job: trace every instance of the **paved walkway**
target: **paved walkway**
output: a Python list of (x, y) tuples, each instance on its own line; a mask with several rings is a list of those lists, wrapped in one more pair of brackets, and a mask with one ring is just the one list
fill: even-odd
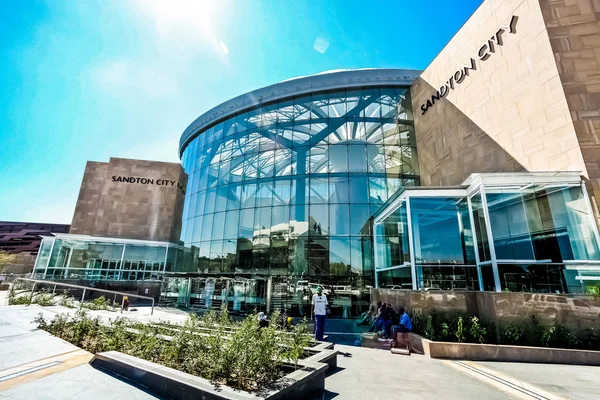
[[(326, 380), (326, 392), (317, 400), (390, 399), (472, 399), (476, 400), (515, 399), (542, 399), (549, 400), (572, 399), (600, 399), (600, 367), (533, 364), (451, 361), (436, 360), (417, 355), (406, 356), (394, 355), (387, 351), (340, 345), (335, 346), (342, 353), (338, 358), (339, 369), (330, 372)], [(104, 399), (151, 399), (155, 397), (139, 388), (93, 368), (88, 363), (92, 355), (35, 327), (32, 321), (39, 312), (50, 319), (57, 313), (74, 311), (60, 307), (41, 307), (34, 305), (0, 307), (0, 399), (79, 399), (83, 398)], [(141, 308), (140, 312), (130, 312), (126, 316), (145, 321), (154, 320), (182, 321), (187, 317), (183, 312), (157, 309), (154, 316), (149, 316), (149, 311)], [(92, 314), (105, 318), (113, 318), (122, 314), (95, 310)]]

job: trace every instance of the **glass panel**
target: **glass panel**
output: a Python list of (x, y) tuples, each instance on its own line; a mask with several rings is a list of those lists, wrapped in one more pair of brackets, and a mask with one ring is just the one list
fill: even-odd
[(356, 204), (352, 203), (350, 206), (350, 234), (354, 236), (365, 235), (370, 235), (370, 221), (369, 223), (370, 213), (369, 206), (362, 204)]
[(310, 180), (310, 186), (309, 203), (314, 204), (325, 204), (329, 202), (329, 183), (327, 177), (323, 178), (316, 178), (312, 177)]
[(420, 266), (416, 268), (420, 288), (425, 289), (456, 290), (479, 290), (479, 286), (477, 274), (477, 270), (475, 266)]
[(240, 214), (240, 210), (234, 210), (226, 212), (226, 219), (224, 235), (224, 239), (234, 239), (238, 237), (239, 220)]
[(486, 189), (486, 195), (489, 212), (491, 228), (494, 239), (494, 245), (497, 259), (504, 259), (529, 260), (534, 259), (531, 239), (522, 196), (519, 189)]
[(482, 202), (481, 194), (479, 192), (471, 198), (474, 223), (474, 227), (476, 234), (479, 257), (480, 262), (491, 260), (487, 231)]
[(332, 204), (329, 206), (330, 216), (330, 235), (341, 235), (345, 236), (350, 235), (350, 225), (349, 220), (350, 216), (349, 211), (349, 204)]
[(349, 179), (349, 191), (350, 189), (349, 198), (349, 202), (353, 204), (362, 203), (368, 204), (369, 200), (369, 195), (368, 178), (366, 175), (362, 176), (357, 176), (351, 175)]
[(310, 205), (310, 217), (309, 221), (310, 235), (313, 236), (321, 236), (329, 234), (329, 206), (325, 205)]
[(502, 290), (507, 290), (513, 292), (555, 293), (567, 293), (567, 288), (565, 283), (563, 273), (564, 265), (544, 265), (540, 264), (528, 265), (507, 265), (499, 264), (498, 268)]
[(340, 177), (332, 177), (329, 179), (330, 203), (349, 203), (349, 181), (347, 176), (342, 176)]
[(216, 240), (222, 240), (224, 236), (225, 226), (225, 212), (222, 212), (214, 214), (213, 222), (212, 233), (211, 239)]
[(349, 145), (348, 148), (349, 172), (366, 172), (367, 170), (366, 147), (363, 145)]
[(466, 201), (462, 198), (415, 198), (410, 199), (413, 238), (416, 263), (431, 264), (475, 264), (472, 251), (468, 251), (470, 246), (465, 242), (465, 236), (470, 234), (470, 225)]

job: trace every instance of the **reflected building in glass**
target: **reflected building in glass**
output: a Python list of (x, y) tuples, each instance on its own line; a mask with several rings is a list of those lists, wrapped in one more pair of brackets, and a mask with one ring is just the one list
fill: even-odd
[(489, 174), (473, 174), (462, 185), (450, 188), (425, 187), (402, 189), (374, 215), (377, 286), (424, 290), (466, 290), (556, 293), (597, 294), (600, 281), (600, 264), (599, 235), (584, 182), (577, 172)]
[(369, 288), (375, 283), (371, 216), (401, 187), (418, 185), (418, 167), (409, 87), (419, 71), (378, 69), (335, 72), (290, 80), (243, 95), (214, 108), (198, 118), (181, 136), (180, 153), (188, 181), (183, 217), (182, 239), (186, 245), (198, 249), (197, 277), (188, 281), (166, 278), (166, 285), (191, 285), (189, 303), (202, 302), (209, 291), (243, 291), (252, 286), (250, 307), (263, 305), (267, 302), (296, 314), (307, 312), (310, 295), (318, 285), (323, 285), (327, 294), (340, 298), (333, 311), (342, 315), (354, 314), (368, 305)]

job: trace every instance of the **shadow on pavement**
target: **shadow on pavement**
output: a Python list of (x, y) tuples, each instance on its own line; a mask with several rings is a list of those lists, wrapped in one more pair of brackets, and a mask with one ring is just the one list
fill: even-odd
[(327, 390), (323, 390), (325, 391), (320, 395), (316, 397), (313, 398), (313, 400), (328, 400), (333, 399), (339, 396), (339, 393), (332, 392)]

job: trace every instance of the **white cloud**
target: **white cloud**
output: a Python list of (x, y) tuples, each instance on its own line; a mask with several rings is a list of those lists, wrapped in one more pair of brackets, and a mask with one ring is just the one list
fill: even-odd
[(172, 96), (177, 94), (179, 89), (177, 80), (166, 71), (158, 67), (141, 62), (135, 62), (131, 60), (112, 60), (96, 66), (91, 67), (90, 75), (92, 82), (106, 92), (120, 95), (124, 92), (141, 93), (149, 97), (158, 98), (165, 96)]
[(318, 52), (322, 54), (324, 54), (327, 50), (330, 44), (329, 41), (324, 38), (320, 37), (317, 37), (314, 44), (314, 49)]

